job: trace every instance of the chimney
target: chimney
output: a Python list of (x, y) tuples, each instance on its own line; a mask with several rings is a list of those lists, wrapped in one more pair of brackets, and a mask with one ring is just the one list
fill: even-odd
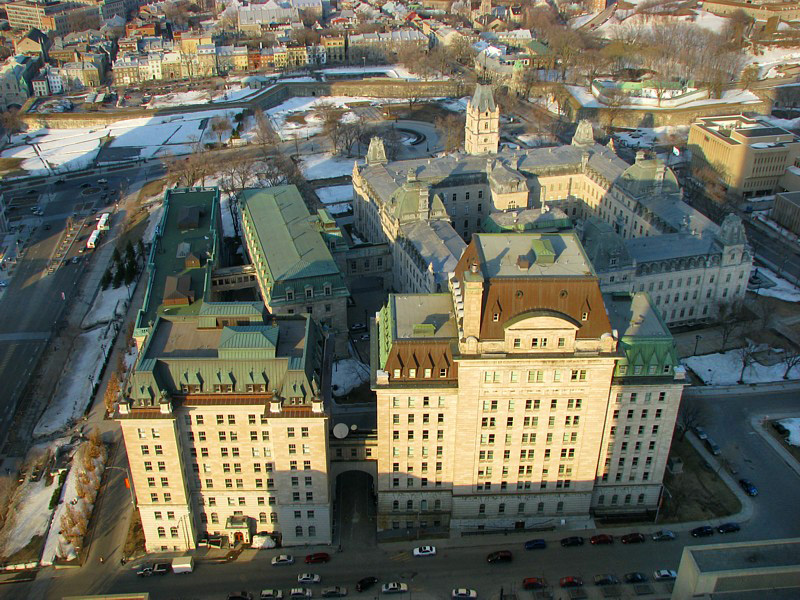
[(484, 284), (483, 276), (479, 269), (477, 262), (473, 262), (470, 266), (469, 272), (464, 273), (464, 294), (463, 299), (464, 305), (463, 328), (463, 333), (465, 338), (472, 337), (479, 338), (481, 321)]
[(519, 255), (516, 262), (517, 266), (522, 270), (526, 270), (530, 268), (530, 262), (529, 258), (525, 255)]

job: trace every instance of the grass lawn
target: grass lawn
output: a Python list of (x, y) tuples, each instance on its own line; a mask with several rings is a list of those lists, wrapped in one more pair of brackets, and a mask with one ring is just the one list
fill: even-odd
[(663, 482), (669, 494), (665, 493), (659, 523), (674, 523), (718, 518), (737, 513), (741, 508), (741, 502), (722, 480), (711, 465), (707, 463), (687, 440), (680, 438), (680, 434), (675, 435), (669, 456), (680, 457), (683, 462), (683, 472), (677, 475), (673, 475), (667, 471)]

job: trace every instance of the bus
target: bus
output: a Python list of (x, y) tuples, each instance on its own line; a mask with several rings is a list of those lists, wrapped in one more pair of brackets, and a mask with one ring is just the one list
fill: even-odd
[(103, 213), (98, 220), (96, 229), (99, 231), (106, 231), (110, 229), (109, 221), (110, 217), (110, 213)]
[(96, 248), (97, 243), (99, 239), (100, 234), (100, 230), (94, 230), (90, 235), (88, 240), (86, 244), (87, 248), (92, 249)]

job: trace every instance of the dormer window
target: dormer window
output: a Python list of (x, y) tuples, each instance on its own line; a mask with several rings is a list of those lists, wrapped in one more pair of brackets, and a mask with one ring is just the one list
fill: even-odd
[(397, 379), (401, 377), (401, 370), (399, 369), (394, 369), (393, 374), (393, 378)]
[(330, 284), (325, 284), (324, 287), (324, 295), (327, 296), (331, 296), (332, 294), (332, 288)]
[(446, 377), (447, 377), (447, 369), (445, 368), (443, 368), (439, 370), (439, 376), (443, 378)]
[(410, 369), (409, 370), (409, 377), (411, 378), (415, 378), (416, 376), (416, 369), (412, 368)]
[(493, 322), (498, 322), (499, 320), (499, 313), (493, 313), (493, 317), (492, 318)]
[(313, 297), (313, 288), (309, 287), (306, 287), (305, 290), (305, 296), (308, 300), (309, 299)]
[(289, 301), (293, 301), (294, 299), (294, 293), (292, 289), (287, 289), (286, 292), (286, 300)]
[(581, 320), (583, 321), (587, 321), (588, 319), (589, 313), (587, 312), (583, 312), (582, 315)]

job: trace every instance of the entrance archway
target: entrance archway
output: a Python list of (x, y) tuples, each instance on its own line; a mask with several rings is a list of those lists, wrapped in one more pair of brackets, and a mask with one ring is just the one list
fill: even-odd
[(376, 546), (376, 497), (375, 482), (373, 476), (363, 471), (351, 470), (342, 473), (336, 477), (335, 542), (345, 547)]

